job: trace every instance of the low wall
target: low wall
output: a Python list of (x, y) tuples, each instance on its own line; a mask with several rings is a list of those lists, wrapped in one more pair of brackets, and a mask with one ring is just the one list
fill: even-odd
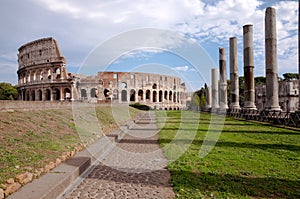
[(53, 102), (47, 101), (16, 101), (4, 100), (0, 100), (0, 110), (1, 112), (17, 110), (23, 111), (28, 110), (40, 110), (55, 109), (59, 109), (72, 107), (72, 102), (61, 102), (57, 101)]

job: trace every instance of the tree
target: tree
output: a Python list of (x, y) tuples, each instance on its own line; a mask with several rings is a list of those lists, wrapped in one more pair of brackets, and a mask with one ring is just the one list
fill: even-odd
[(255, 85), (264, 84), (266, 83), (266, 77), (262, 76), (259, 76), (254, 78), (255, 84)]
[(1, 84), (0, 82), (0, 100), (16, 100), (18, 99), (18, 95), (17, 86), (14, 86), (9, 83), (2, 82)]
[(288, 80), (299, 79), (299, 74), (297, 73), (285, 73), (283, 74), (284, 80)]

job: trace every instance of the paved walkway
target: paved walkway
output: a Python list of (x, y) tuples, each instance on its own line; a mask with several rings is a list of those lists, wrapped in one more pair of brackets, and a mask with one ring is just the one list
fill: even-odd
[(69, 194), (68, 199), (91, 198), (165, 198), (174, 198), (175, 195), (169, 183), (170, 177), (170, 173), (164, 168), (167, 162), (157, 142), (157, 132), (156, 121), (154, 112), (148, 112), (143, 115), (134, 123), (124, 129), (125, 133), (122, 135), (118, 135), (117, 144), (106, 157), (91, 171), (86, 178), (82, 180), (80, 184)]

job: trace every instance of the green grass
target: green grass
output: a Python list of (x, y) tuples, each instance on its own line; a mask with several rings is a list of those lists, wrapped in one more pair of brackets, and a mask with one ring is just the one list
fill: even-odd
[[(115, 122), (114, 114), (110, 105), (102, 105), (92, 109), (86, 109), (80, 110), (82, 114), (79, 119), (74, 119), (72, 109), (51, 110), (31, 111), (23, 111), (5, 112), (1, 113), (0, 118), (0, 185), (10, 178), (14, 178), (18, 174), (28, 171), (29, 166), (33, 170), (43, 167), (51, 161), (55, 161), (63, 152), (71, 151), (74, 147), (80, 143), (89, 141), (91, 138), (96, 139), (96, 135), (100, 132), (99, 127), (103, 127), (102, 131), (106, 134), (118, 127), (117, 122), (121, 123), (136, 116), (140, 111), (130, 107), (116, 107), (117, 113), (119, 120)], [(84, 122), (80, 125), (75, 122)], [(90, 117), (95, 120), (89, 121)], [(101, 125), (94, 125), (98, 123)]]
[[(199, 152), (205, 138), (206, 134), (211, 118), (210, 114), (204, 113), (183, 112), (185, 117), (181, 118), (182, 113), (178, 111), (169, 111), (167, 114), (167, 122), (162, 125), (158, 122), (158, 126), (162, 128), (159, 134), (159, 140), (160, 144), (163, 148), (168, 159), (174, 159), (174, 146), (185, 144), (192, 142), (182, 156), (169, 163), (168, 168), (172, 175), (171, 183), (178, 198), (287, 198), (300, 198), (300, 133), (296, 131), (281, 128), (273, 127), (269, 125), (258, 124), (226, 118), (223, 130), (216, 144), (210, 153), (203, 158), (199, 158)], [(173, 140), (173, 144), (169, 144), (177, 133), (179, 129), (187, 134), (193, 134), (192, 123), (197, 123), (200, 116), (198, 129), (194, 140)], [(158, 120), (163, 112), (157, 112)]]

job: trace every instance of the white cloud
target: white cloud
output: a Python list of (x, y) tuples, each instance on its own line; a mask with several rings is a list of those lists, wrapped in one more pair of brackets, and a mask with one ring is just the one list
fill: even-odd
[(174, 68), (175, 70), (180, 71), (184, 71), (184, 72), (188, 71), (189, 67), (187, 66), (178, 66)]

